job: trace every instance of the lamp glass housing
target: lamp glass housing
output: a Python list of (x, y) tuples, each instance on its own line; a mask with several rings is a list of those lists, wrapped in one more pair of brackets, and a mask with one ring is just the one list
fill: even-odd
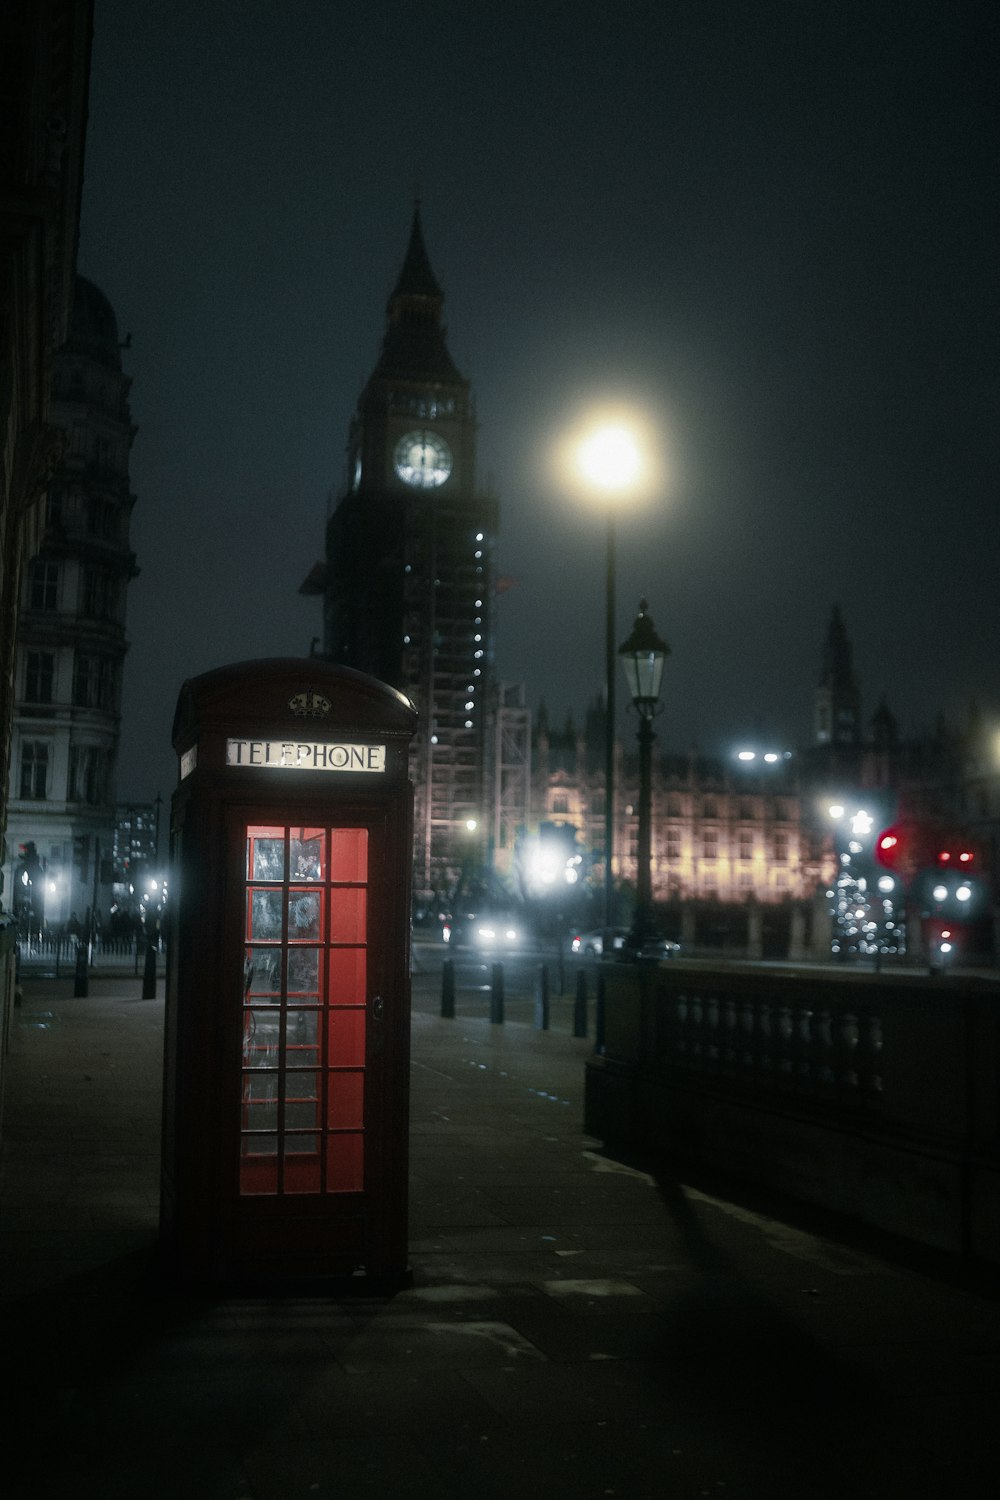
[(622, 662), (630, 695), (637, 707), (646, 703), (655, 703), (659, 700), (661, 683), (665, 659), (664, 653), (656, 650), (623, 653)]
[(643, 598), (629, 638), (618, 648), (633, 704), (643, 717), (653, 717), (659, 698), (664, 662), (671, 648), (657, 633), (648, 611), (647, 601)]

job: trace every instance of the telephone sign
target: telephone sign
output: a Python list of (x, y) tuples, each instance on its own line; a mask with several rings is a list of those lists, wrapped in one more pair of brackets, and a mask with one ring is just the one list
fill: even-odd
[(385, 744), (350, 744), (280, 740), (228, 739), (226, 747), (227, 765), (254, 767), (276, 770), (310, 770), (328, 772), (366, 772), (385, 773)]

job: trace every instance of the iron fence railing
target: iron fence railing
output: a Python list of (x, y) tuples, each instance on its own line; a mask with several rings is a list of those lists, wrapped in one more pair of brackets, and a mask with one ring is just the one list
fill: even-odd
[[(27, 975), (59, 977), (72, 975), (76, 966), (80, 942), (76, 937), (45, 935), (18, 939), (16, 946), (18, 972)], [(147, 946), (144, 938), (97, 937), (93, 942), (81, 944), (87, 951), (87, 966), (90, 971), (138, 975), (142, 974), (146, 960)], [(165, 947), (160, 943), (155, 949), (158, 974), (165, 968)]]

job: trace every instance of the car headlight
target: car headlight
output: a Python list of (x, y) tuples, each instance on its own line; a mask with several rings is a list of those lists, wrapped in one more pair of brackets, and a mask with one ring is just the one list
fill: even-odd
[(481, 941), (488, 942), (494, 940), (496, 934), (494, 928), (483, 926), (478, 929), (477, 935)]
[(505, 937), (508, 942), (516, 942), (518, 939), (518, 933), (516, 929), (511, 928), (506, 930)]

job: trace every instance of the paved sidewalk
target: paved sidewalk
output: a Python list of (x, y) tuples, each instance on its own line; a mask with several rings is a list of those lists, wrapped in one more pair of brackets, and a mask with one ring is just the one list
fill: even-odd
[(411, 1239), (414, 1286), (393, 1298), (181, 1299), (165, 1294), (152, 1273), (157, 1218), (162, 1001), (140, 1001), (135, 981), (95, 981), (86, 1000), (72, 1000), (70, 983), (29, 981), (14, 1027), (0, 1196), (0, 1285), (4, 1362), (15, 1395), (6, 1401), (0, 1489), (12, 1500), (72, 1496), (74, 1500), (351, 1500), (365, 1494), (402, 1500), (601, 1500), (682, 1500), (709, 1495), (724, 1500), (957, 1497), (990, 1494), (1000, 1476), (1000, 1304), (978, 1280), (858, 1235), (832, 1237), (771, 1211), (610, 1161), (581, 1132), (583, 1063), (589, 1043), (522, 1024), (436, 1017), (431, 995), (419, 997), (414, 1019)]

